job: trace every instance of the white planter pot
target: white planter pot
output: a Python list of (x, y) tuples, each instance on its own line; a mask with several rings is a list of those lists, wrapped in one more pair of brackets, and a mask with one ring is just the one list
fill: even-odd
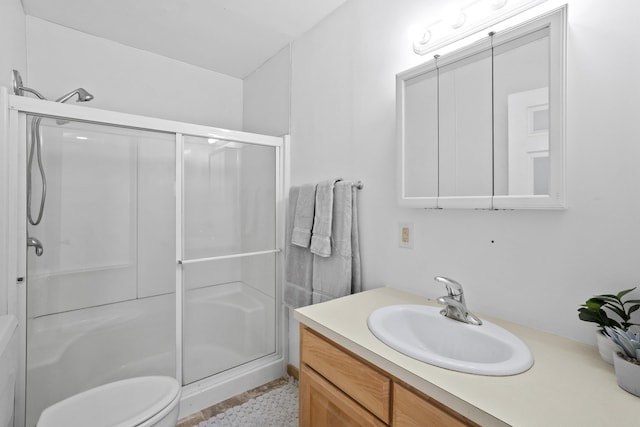
[(596, 338), (598, 349), (602, 359), (608, 363), (613, 365), (613, 354), (623, 350), (619, 346), (612, 341), (599, 330), (596, 333)]
[(629, 362), (617, 354), (615, 354), (613, 358), (618, 385), (626, 391), (636, 396), (640, 396), (640, 365)]

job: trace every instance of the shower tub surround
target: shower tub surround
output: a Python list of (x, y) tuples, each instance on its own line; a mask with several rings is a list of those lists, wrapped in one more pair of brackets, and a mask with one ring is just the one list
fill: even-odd
[[(284, 139), (99, 110), (10, 95), (2, 89), (0, 99), (10, 114), (9, 133), (17, 167), (8, 174), (20, 201), (25, 199), (26, 160), (37, 128), (41, 136), (43, 165), (46, 171), (47, 195), (41, 224), (28, 226), (23, 202), (16, 220), (17, 276), (26, 279), (9, 290), (15, 296), (21, 328), (23, 362), (17, 384), (15, 418), (17, 427), (34, 427), (42, 410), (62, 399), (100, 385), (125, 378), (148, 375), (170, 375), (182, 382), (181, 416), (191, 413), (285, 374), (284, 360), (280, 346), (281, 320), (279, 280), (282, 262), (278, 229), (282, 229), (283, 159)], [(40, 201), (44, 189), (37, 175), (32, 176), (31, 197)], [(43, 247), (41, 255), (26, 246), (26, 236), (39, 239)]]

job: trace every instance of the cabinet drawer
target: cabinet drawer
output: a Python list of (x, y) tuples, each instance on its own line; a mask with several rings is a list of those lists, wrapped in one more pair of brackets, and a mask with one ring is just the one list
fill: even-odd
[(300, 427), (385, 427), (384, 423), (364, 409), (348, 396), (306, 365), (302, 365), (300, 373)]
[(422, 397), (409, 390), (398, 383), (394, 383), (393, 400), (394, 404), (393, 409), (393, 427), (419, 427), (427, 425), (431, 427), (469, 427), (478, 425), (453, 411), (448, 410), (426, 397)]
[(391, 379), (355, 358), (334, 344), (320, 337), (305, 327), (301, 325), (301, 361), (308, 365), (384, 422), (389, 424), (390, 414), (390, 389)]

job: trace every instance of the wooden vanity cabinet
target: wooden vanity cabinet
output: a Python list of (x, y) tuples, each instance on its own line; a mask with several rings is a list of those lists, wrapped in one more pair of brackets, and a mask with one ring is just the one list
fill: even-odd
[(319, 427), (327, 426), (338, 427), (362, 426), (373, 427), (382, 427), (386, 425), (343, 392), (306, 365), (303, 365), (300, 372), (300, 404), (301, 408), (300, 417), (300, 426)]
[(403, 383), (388, 373), (372, 365), (309, 328), (301, 324), (300, 337), (301, 358), (300, 365), (300, 427), (332, 427), (389, 426), (399, 427), (422, 426), (439, 427), (478, 426), (476, 424), (431, 398)]

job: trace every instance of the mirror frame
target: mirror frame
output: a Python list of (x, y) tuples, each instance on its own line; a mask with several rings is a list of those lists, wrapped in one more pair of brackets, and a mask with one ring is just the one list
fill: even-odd
[[(418, 208), (446, 208), (497, 209), (566, 209), (566, 136), (565, 132), (566, 112), (566, 37), (567, 5), (522, 23), (496, 33), (491, 37), (485, 38), (441, 57), (419, 65), (396, 75), (396, 120), (398, 187), (398, 202), (400, 206)], [(405, 96), (405, 82), (409, 80), (448, 64), (547, 27), (549, 28), (550, 49), (549, 54), (549, 138), (550, 162), (549, 195), (503, 195), (447, 197), (406, 197), (405, 156), (405, 131), (404, 126), (406, 114), (404, 102)]]

